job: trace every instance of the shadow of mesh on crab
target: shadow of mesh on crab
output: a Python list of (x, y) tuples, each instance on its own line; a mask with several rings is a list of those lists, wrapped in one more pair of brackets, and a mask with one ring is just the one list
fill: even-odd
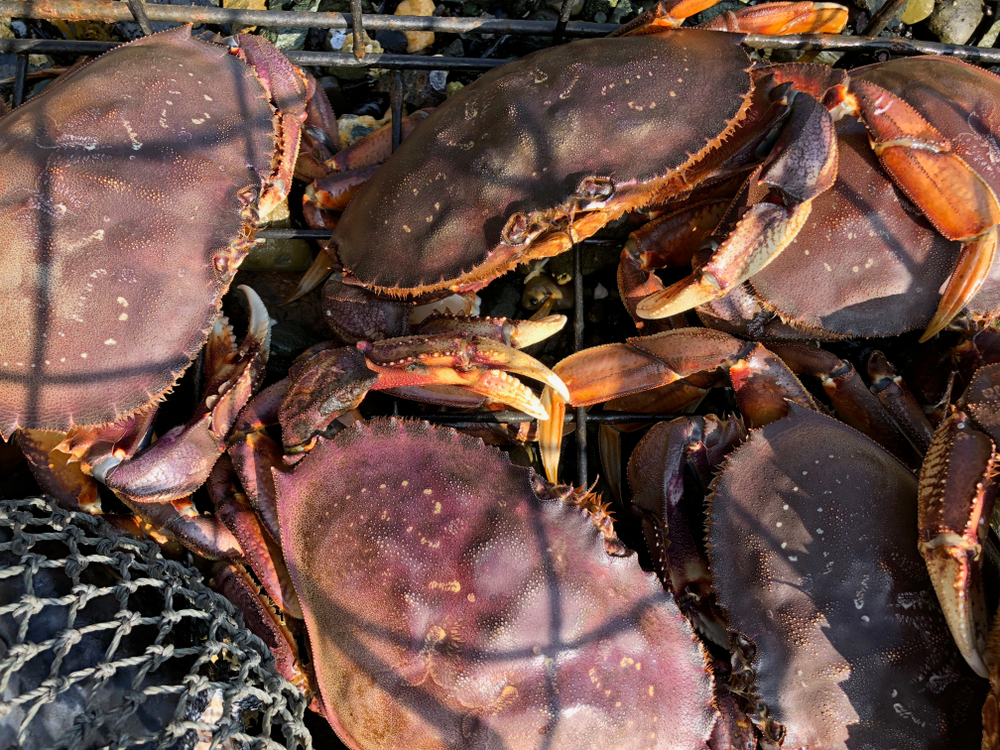
[(95, 516), (61, 510), (48, 497), (0, 501), (0, 748), (59, 750), (94, 748), (262, 749), (311, 749), (312, 740), (302, 720), (307, 705), (301, 694), (274, 671), (272, 657), (263, 642), (245, 630), (232, 605), (205, 585), (196, 571), (178, 562), (163, 559), (154, 543), (129, 537)]

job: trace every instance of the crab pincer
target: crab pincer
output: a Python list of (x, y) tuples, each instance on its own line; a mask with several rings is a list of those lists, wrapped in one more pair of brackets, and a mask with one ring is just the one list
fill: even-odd
[(837, 174), (837, 142), (831, 124), (846, 114), (858, 117), (867, 130), (872, 149), (883, 169), (939, 233), (962, 246), (955, 267), (922, 341), (942, 330), (979, 292), (993, 264), (1000, 211), (996, 190), (1000, 185), (982, 159), (997, 128), (990, 98), (1000, 91), (1000, 78), (955, 60), (928, 57), (910, 65), (901, 59), (864, 68), (850, 74), (815, 65), (782, 65), (750, 71), (757, 87), (791, 86), (792, 115), (762, 168), (749, 179), (762, 193), (740, 218), (709, 260), (699, 265), (691, 276), (639, 303), (637, 312), (640, 317), (667, 317), (723, 296), (765, 268), (791, 244), (808, 223), (813, 201), (832, 187)]
[(1000, 438), (997, 391), (1000, 380), (1000, 365), (987, 365), (978, 371), (957, 405), (935, 432), (921, 471), (919, 488), (920, 548), (952, 633), (969, 665), (983, 677), (988, 676), (986, 603), (982, 577), (982, 547), (997, 492), (997, 442)]

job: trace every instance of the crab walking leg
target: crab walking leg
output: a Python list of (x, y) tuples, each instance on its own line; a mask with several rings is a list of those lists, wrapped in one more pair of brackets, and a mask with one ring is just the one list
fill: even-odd
[[(695, 627), (720, 646), (728, 648), (729, 641), (724, 619), (717, 607), (707, 560), (695, 540), (697, 531), (687, 522), (683, 508), (685, 466), (703, 479), (706, 495), (713, 472), (727, 454), (748, 436), (739, 417), (724, 421), (710, 415), (706, 417), (684, 417), (654, 425), (634, 449), (628, 464), (629, 485), (633, 488), (632, 506), (642, 519), (643, 534), (656, 572), (664, 586), (673, 594), (679, 606)], [(703, 494), (697, 497), (702, 503)]]
[(768, 188), (766, 195), (748, 209), (710, 259), (687, 278), (641, 301), (635, 309), (642, 318), (662, 318), (678, 314), (727, 294), (770, 263), (795, 239), (809, 217), (812, 200), (830, 188), (836, 180), (838, 153), (833, 119), (825, 107), (809, 95), (795, 93), (790, 114), (766, 163), (749, 180)]
[(311, 696), (315, 693), (310, 675), (301, 664), (295, 639), (274, 612), (270, 604), (261, 597), (257, 587), (242, 567), (231, 563), (216, 563), (212, 572), (211, 587), (224, 595), (239, 608), (248, 628), (265, 642), (274, 655), (276, 668), (282, 676), (298, 688)]
[(926, 454), (933, 439), (935, 431), (927, 416), (903, 380), (882, 352), (875, 350), (869, 357), (866, 366), (871, 384), (870, 389), (890, 414), (916, 450), (922, 455)]
[[(564, 400), (574, 406), (586, 406), (660, 387), (699, 373), (721, 368), (727, 371), (735, 391), (738, 405), (749, 427), (762, 426), (787, 415), (790, 402), (817, 411), (817, 404), (791, 371), (776, 357), (760, 344), (744, 342), (725, 333), (703, 329), (679, 329), (645, 337), (633, 337), (622, 343), (599, 346), (577, 352), (556, 365), (554, 372), (565, 382), (570, 398)], [(539, 440), (547, 474), (556, 472), (562, 437), (561, 426), (539, 421)], [(563, 397), (553, 391), (542, 394), (549, 404)]]
[(206, 481), (216, 461), (225, 449), (225, 437), (263, 378), (269, 350), (270, 320), (262, 301), (250, 287), (240, 286), (250, 303), (251, 316), (249, 329), (243, 344), (236, 351), (229, 328), (220, 318), (213, 330), (206, 359), (212, 375), (206, 384), (206, 394), (191, 421), (168, 432), (149, 447), (128, 460), (112, 456), (94, 467), (94, 476), (121, 497), (136, 504), (175, 500), (190, 494)]
[[(736, 12), (728, 11), (697, 28), (748, 33), (754, 32), (774, 35), (806, 33), (839, 33), (847, 23), (847, 9), (835, 3), (797, 2), (770, 2)], [(652, 8), (609, 36), (621, 36), (655, 32), (660, 29), (678, 27), (688, 18), (716, 5), (719, 0), (662, 0)]]
[(904, 463), (912, 467), (919, 465), (922, 454), (916, 454), (910, 442), (897, 425), (892, 416), (864, 382), (853, 365), (818, 347), (794, 343), (772, 342), (768, 346), (797, 375), (809, 375), (819, 379), (837, 414), (841, 420), (869, 437)]
[(231, 458), (224, 455), (216, 464), (206, 486), (215, 508), (215, 517), (239, 542), (242, 552), (240, 556), (250, 567), (280, 611), (301, 619), (301, 606), (281, 554), (280, 539), (275, 539), (266, 531), (261, 518), (256, 511), (256, 506), (241, 489)]

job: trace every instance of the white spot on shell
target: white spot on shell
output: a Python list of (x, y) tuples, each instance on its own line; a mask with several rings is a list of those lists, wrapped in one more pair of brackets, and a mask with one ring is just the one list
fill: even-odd
[(110, 338), (104, 341), (105, 346), (106, 345), (115, 345), (117, 344), (116, 340)]

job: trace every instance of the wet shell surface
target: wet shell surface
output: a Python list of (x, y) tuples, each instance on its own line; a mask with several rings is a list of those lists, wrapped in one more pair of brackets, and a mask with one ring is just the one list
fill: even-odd
[(246, 245), (245, 229), (264, 174), (270, 175), (275, 136), (271, 107), (251, 68), (221, 46), (192, 37), (190, 27), (179, 27), (115, 49), (53, 83), (39, 95), (0, 120), (0, 312), (0, 431), (5, 437), (18, 427), (65, 430), (74, 424), (103, 424), (133, 411), (165, 393), (203, 345)]
[(709, 545), (718, 598), (729, 617), (730, 630), (744, 634), (754, 646), (751, 662), (757, 694), (772, 718), (786, 727), (783, 748), (818, 750), (896, 748), (900, 750), (979, 748), (980, 712), (987, 685), (967, 667), (951, 637), (917, 548), (917, 477), (874, 442), (829, 417), (793, 406), (789, 417), (762, 428), (731, 455), (711, 497)]
[(326, 713), (338, 733), (353, 748), (703, 748), (717, 718), (704, 652), (673, 602), (652, 575), (642, 572), (633, 554), (611, 555), (587, 511), (563, 501), (573, 491), (551, 486), (479, 440), (421, 422), (382, 420), (342, 432), (332, 441), (322, 440), (290, 475), (277, 475), (282, 544), (303, 608)]
[(687, 28), (684, 32), (608, 39), (585, 40), (540, 51), (487, 73), (454, 95), (416, 127), (397, 152), (359, 191), (334, 231), (333, 242), (345, 267), (365, 284), (388, 289), (442, 286), (485, 263), (501, 247), (501, 233), (511, 214), (557, 209), (572, 197), (586, 177), (609, 178), (622, 189), (681, 168), (727, 130), (739, 114), (750, 89), (749, 61), (736, 36)]

